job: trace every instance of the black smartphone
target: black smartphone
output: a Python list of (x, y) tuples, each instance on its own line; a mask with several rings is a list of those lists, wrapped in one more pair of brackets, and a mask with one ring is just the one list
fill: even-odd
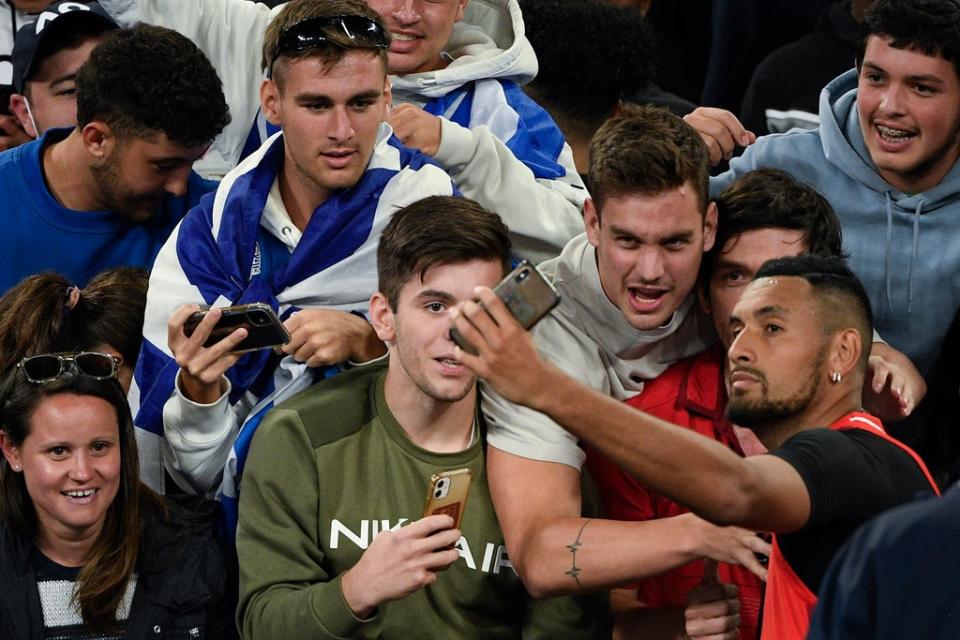
[[(219, 342), (239, 328), (245, 328), (248, 332), (248, 336), (231, 351), (237, 353), (276, 347), (290, 342), (290, 335), (270, 306), (261, 302), (221, 308), (222, 315), (214, 327), (203, 346), (210, 347)], [(191, 337), (198, 325), (203, 319), (208, 311), (198, 311), (190, 315), (183, 326), (184, 335)]]
[[(529, 329), (554, 308), (560, 301), (560, 295), (535, 266), (524, 260), (521, 264), (496, 285), (493, 290), (504, 302), (511, 313), (525, 329)], [(477, 351), (472, 344), (462, 337), (456, 328), (451, 328), (450, 338), (466, 352), (476, 355)]]

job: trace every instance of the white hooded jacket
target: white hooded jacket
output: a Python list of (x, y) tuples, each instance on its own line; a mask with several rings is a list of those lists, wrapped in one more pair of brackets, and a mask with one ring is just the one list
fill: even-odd
[[(523, 21), (517, 0), (469, 0), (463, 21), (456, 24), (446, 52), (452, 62), (439, 71), (391, 77), (395, 102), (412, 103), (444, 118), (440, 147), (434, 159), (449, 172), (463, 195), (500, 214), (511, 230), (516, 252), (535, 262), (557, 255), (569, 239), (583, 231), (581, 209), (587, 193), (574, 165), (572, 153), (552, 119), (518, 87), (534, 78), (537, 68), (536, 56), (524, 35)], [(233, 121), (213, 144), (228, 159), (235, 162), (275, 131), (259, 112), (259, 87), (264, 77), (260, 65), (265, 28), (280, 9), (244, 0), (139, 0), (141, 20), (175, 29), (193, 40), (210, 59), (221, 78)], [(133, 0), (107, 0), (127, 5)]]

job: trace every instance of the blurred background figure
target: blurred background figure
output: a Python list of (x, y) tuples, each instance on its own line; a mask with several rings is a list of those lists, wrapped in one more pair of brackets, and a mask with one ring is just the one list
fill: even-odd
[(654, 61), (654, 43), (652, 33), (638, 12), (608, 4), (600, 0), (521, 0), (527, 37), (537, 55), (539, 70), (535, 79), (524, 87), (525, 91), (551, 114), (572, 148), (577, 169), (586, 182), (590, 139), (604, 121), (619, 112), (623, 99), (652, 84)]
[(70, 0), (51, 4), (44, 14), (44, 18), (21, 28), (12, 52), (14, 93), (10, 97), (10, 110), (17, 119), (19, 125), (30, 138), (38, 138), (46, 129), (76, 126), (77, 118), (76, 95), (76, 78), (78, 70), (87, 60), (91, 52), (104, 38), (106, 33), (120, 28), (96, 1), (84, 5)]
[(873, 4), (874, 0), (844, 0), (830, 5), (823, 10), (816, 23), (815, 30), (772, 52), (754, 69), (740, 112), (740, 119), (744, 126), (758, 135), (788, 131), (792, 127), (815, 128), (819, 123), (818, 109), (820, 92), (828, 82), (854, 66), (856, 47), (860, 37), (860, 24), (868, 7)]

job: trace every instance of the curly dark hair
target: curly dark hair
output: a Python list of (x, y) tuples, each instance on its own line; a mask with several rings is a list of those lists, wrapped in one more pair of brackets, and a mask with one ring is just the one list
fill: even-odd
[(857, 68), (863, 62), (867, 40), (872, 34), (889, 40), (894, 48), (916, 50), (930, 56), (939, 56), (952, 63), (955, 69), (960, 75), (960, 3), (956, 0), (879, 0), (867, 10), (861, 26), (861, 36), (856, 56)]
[(640, 13), (633, 9), (609, 4), (600, 0), (521, 0), (526, 36), (536, 52), (539, 64), (538, 76), (525, 89), (551, 112), (557, 110), (569, 119), (587, 124), (590, 133), (596, 130), (611, 113), (618, 100), (625, 96), (630, 96), (653, 81), (655, 60), (655, 42), (653, 32)]
[(170, 29), (140, 24), (131, 28), (115, 31), (93, 50), (89, 59), (80, 69), (77, 79), (77, 115), (79, 128), (95, 120), (107, 123), (118, 138), (130, 136), (146, 137), (158, 131), (163, 133), (173, 142), (191, 147), (211, 142), (231, 120), (219, 77), (207, 58), (189, 39)]

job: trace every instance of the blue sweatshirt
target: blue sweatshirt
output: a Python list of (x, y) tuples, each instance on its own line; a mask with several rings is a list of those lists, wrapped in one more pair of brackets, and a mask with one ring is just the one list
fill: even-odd
[(189, 179), (186, 197), (168, 196), (150, 220), (142, 224), (135, 224), (110, 211), (77, 211), (65, 208), (54, 199), (47, 187), (41, 164), (42, 152), (45, 147), (66, 138), (72, 129), (49, 130), (39, 139), (0, 154), (0, 221), (3, 231), (0, 235), (0, 248), (6, 266), (0, 272), (0, 293), (5, 292), (26, 277), (47, 270), (58, 271), (80, 287), (103, 269), (116, 266), (151, 267), (159, 250), (175, 226), (200, 197), (216, 188), (217, 183), (205, 180), (192, 173)]
[(829, 83), (821, 94), (819, 112), (821, 124), (818, 129), (763, 136), (730, 164), (730, 170), (710, 181), (711, 196), (715, 197), (742, 173), (762, 167), (778, 167), (817, 189), (832, 205), (842, 225), (844, 251), (849, 255), (849, 265), (863, 283), (872, 305), (876, 330), (891, 346), (907, 354), (923, 374), (928, 375), (960, 303), (960, 162), (935, 187), (918, 194), (905, 194), (883, 180), (870, 158), (861, 133), (856, 105), (857, 70), (848, 71)]

